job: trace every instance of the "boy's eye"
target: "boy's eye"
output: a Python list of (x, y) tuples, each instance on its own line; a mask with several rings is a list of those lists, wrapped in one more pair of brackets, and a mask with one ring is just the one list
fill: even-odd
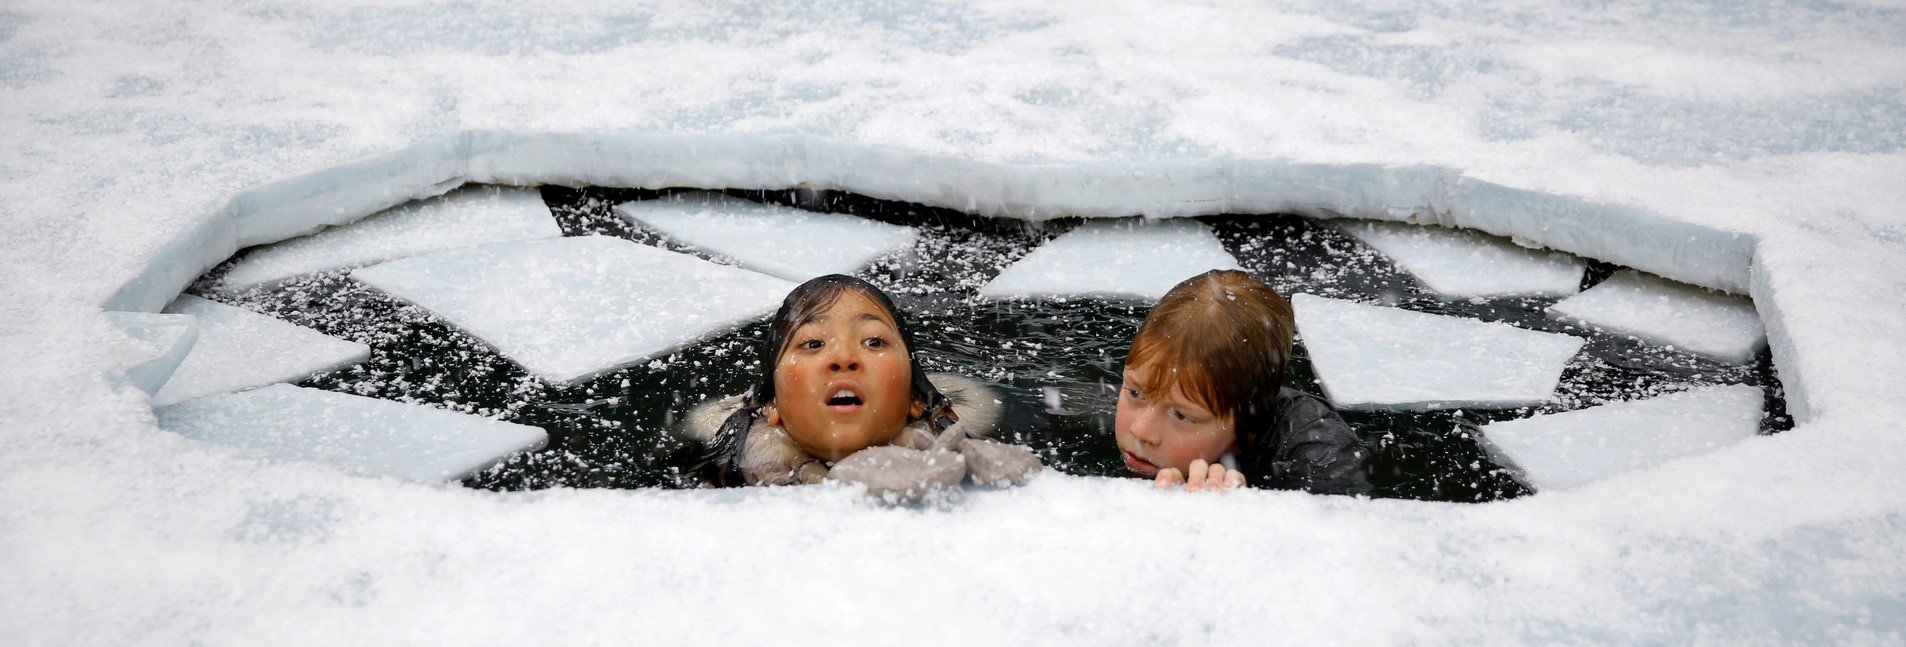
[(1142, 396), (1139, 391), (1133, 388), (1125, 388), (1125, 393), (1129, 396), (1135, 399), (1142, 399)]
[(1188, 421), (1191, 419), (1181, 411), (1173, 410), (1172, 413), (1175, 418), (1180, 421)]

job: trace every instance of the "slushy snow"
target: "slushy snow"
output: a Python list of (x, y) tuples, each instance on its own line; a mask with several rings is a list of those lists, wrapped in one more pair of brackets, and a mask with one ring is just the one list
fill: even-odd
[(1525, 248), (1505, 239), (1485, 235), (1474, 231), (1386, 222), (1356, 221), (1337, 221), (1335, 225), (1391, 259), (1436, 295), (1452, 299), (1528, 296), (1566, 296), (1578, 292), (1587, 263), (1567, 253)]
[(353, 473), (427, 482), (456, 481), (512, 454), (541, 448), (548, 436), (539, 428), (434, 408), (283, 384), (243, 392), (205, 397), (154, 410), (161, 428), (198, 440), (250, 449), (274, 459), (318, 461)]
[(1757, 386), (1741, 385), (1700, 387), (1644, 400), (1600, 405), (1584, 409), (1481, 425), (1482, 444), (1499, 464), (1509, 467), (1518, 480), (1540, 492), (1569, 489), (1622, 473), (1651, 467), (1673, 459), (1714, 451), (1755, 436), (1762, 422), (1765, 395)]
[(245, 252), (223, 277), (219, 286), (230, 289), (271, 285), (299, 275), (328, 270), (358, 267), (409, 256), (486, 243), (559, 237), (562, 233), (537, 189), (483, 186), (458, 189), (441, 196), (416, 201), (346, 224)]
[(107, 312), (107, 320), (136, 341), (138, 347), (128, 349), (122, 372), (133, 384), (149, 395), (156, 394), (179, 367), (198, 339), (198, 328), (194, 316), (182, 314), (163, 314), (136, 312)]
[(158, 407), (202, 396), (238, 391), (280, 382), (289, 382), (350, 366), (368, 359), (370, 352), (368, 345), (337, 338), (251, 311), (184, 294), (166, 308), (166, 312), (194, 316), (198, 327), (197, 340), (181, 364), (152, 400)]
[(1621, 270), (1588, 290), (1552, 305), (1547, 312), (1552, 318), (1584, 324), (1618, 334), (1631, 335), (1647, 341), (1719, 360), (1738, 364), (1747, 363), (1767, 344), (1766, 331), (1751, 299), (1719, 293), (1630, 270)]
[(852, 274), (883, 256), (909, 249), (918, 235), (917, 229), (842, 214), (822, 213), (743, 200), (716, 193), (695, 192), (617, 205), (616, 212), (625, 218), (667, 235), (670, 239), (718, 257), (733, 259), (739, 266), (797, 282), (828, 274)]
[(1538, 405), (1550, 400), (1565, 366), (1585, 342), (1580, 338), (1461, 318), (1299, 294), (1292, 297), (1298, 332), (1328, 399), (1341, 410), (1501, 409)]
[(492, 244), (403, 259), (352, 271), (353, 278), (427, 309), (455, 327), (480, 338), (536, 376), (558, 383), (574, 382), (647, 359), (771, 313), (794, 285), (786, 280), (612, 237), (589, 236)]
[(1240, 269), (1238, 264), (1208, 227), (1194, 220), (1178, 218), (1162, 220), (1130, 219), (1090, 221), (1038, 247), (1007, 268), (978, 291), (983, 298), (1035, 298), (1085, 296), (1157, 300), (1179, 282), (1211, 269)]

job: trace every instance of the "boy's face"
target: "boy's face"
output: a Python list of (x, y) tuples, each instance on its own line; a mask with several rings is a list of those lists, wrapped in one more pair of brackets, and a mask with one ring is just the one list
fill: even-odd
[(1221, 416), (1197, 404), (1176, 386), (1168, 393), (1145, 393), (1138, 390), (1137, 384), (1153, 384), (1166, 381), (1150, 379), (1151, 365), (1126, 369), (1117, 404), (1115, 423), (1116, 441), (1126, 464), (1131, 470), (1145, 476), (1155, 476), (1160, 469), (1171, 468), (1186, 472), (1194, 459), (1214, 463), (1235, 445), (1235, 418), (1230, 415)]
[(912, 404), (910, 363), (892, 316), (871, 299), (855, 290), (846, 290), (834, 304), (811, 321), (794, 330), (774, 372), (774, 416), (797, 444), (808, 453), (833, 462), (863, 448), (889, 443), (906, 424)]

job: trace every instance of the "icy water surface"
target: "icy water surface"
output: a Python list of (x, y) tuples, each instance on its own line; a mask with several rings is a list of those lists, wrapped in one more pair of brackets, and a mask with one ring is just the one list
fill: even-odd
[[(695, 343), (669, 356), (566, 388), (546, 385), (471, 336), (453, 330), (420, 308), (392, 299), (335, 271), (300, 278), (275, 289), (223, 294), (199, 286), (193, 293), (244, 306), (373, 347), (372, 359), (358, 367), (310, 379), (307, 386), (450, 408), (546, 428), (551, 438), (545, 450), (516, 456), (466, 481), (472, 487), (507, 491), (556, 487), (679, 487), (697, 484), (682, 471), (697, 461), (700, 448), (668, 432), (680, 415), (702, 400), (739, 392), (753, 381), (755, 348), (767, 327), (762, 321)], [(922, 235), (914, 250), (880, 260), (860, 275), (882, 287), (914, 318), (922, 362), (930, 370), (962, 373), (998, 387), (1006, 404), (1001, 436), (1034, 447), (1051, 467), (1076, 475), (1121, 476), (1124, 471), (1112, 441), (1112, 412), (1125, 346), (1148, 310), (1144, 304), (1084, 299), (1065, 302), (982, 302), (972, 298), (976, 289), (1039, 243), (1079, 225), (1077, 219), (1038, 223), (978, 218), (951, 211), (842, 194), (736, 191), (731, 195), (921, 227)], [(1555, 402), (1537, 409), (1403, 413), (1343, 413), (1371, 452), (1370, 472), (1376, 496), (1472, 502), (1527, 494), (1476, 444), (1476, 424), (1654, 395), (1706, 384), (1754, 383), (1769, 394), (1763, 434), (1791, 427), (1766, 352), (1748, 367), (1726, 365), (1625, 338), (1589, 333), (1589, 342), (1566, 369)], [(1383, 258), (1344, 234), (1299, 217), (1251, 215), (1204, 218), (1246, 269), (1286, 294), (1305, 292), (1580, 335), (1584, 332), (1542, 316), (1554, 299), (1438, 300)], [(542, 192), (567, 235), (606, 234), (673, 248), (663, 237), (617, 219), (611, 208), (628, 200), (667, 199), (671, 191), (548, 188)], [(1321, 394), (1300, 341), (1290, 371), (1290, 385)], [(1592, 285), (1618, 268), (1597, 264), (1585, 281)]]

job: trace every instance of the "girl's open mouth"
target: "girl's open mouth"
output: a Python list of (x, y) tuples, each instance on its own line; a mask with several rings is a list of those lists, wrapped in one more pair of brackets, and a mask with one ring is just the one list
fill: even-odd
[(828, 408), (837, 412), (849, 412), (857, 410), (862, 406), (863, 400), (857, 392), (850, 388), (836, 388), (824, 403)]

